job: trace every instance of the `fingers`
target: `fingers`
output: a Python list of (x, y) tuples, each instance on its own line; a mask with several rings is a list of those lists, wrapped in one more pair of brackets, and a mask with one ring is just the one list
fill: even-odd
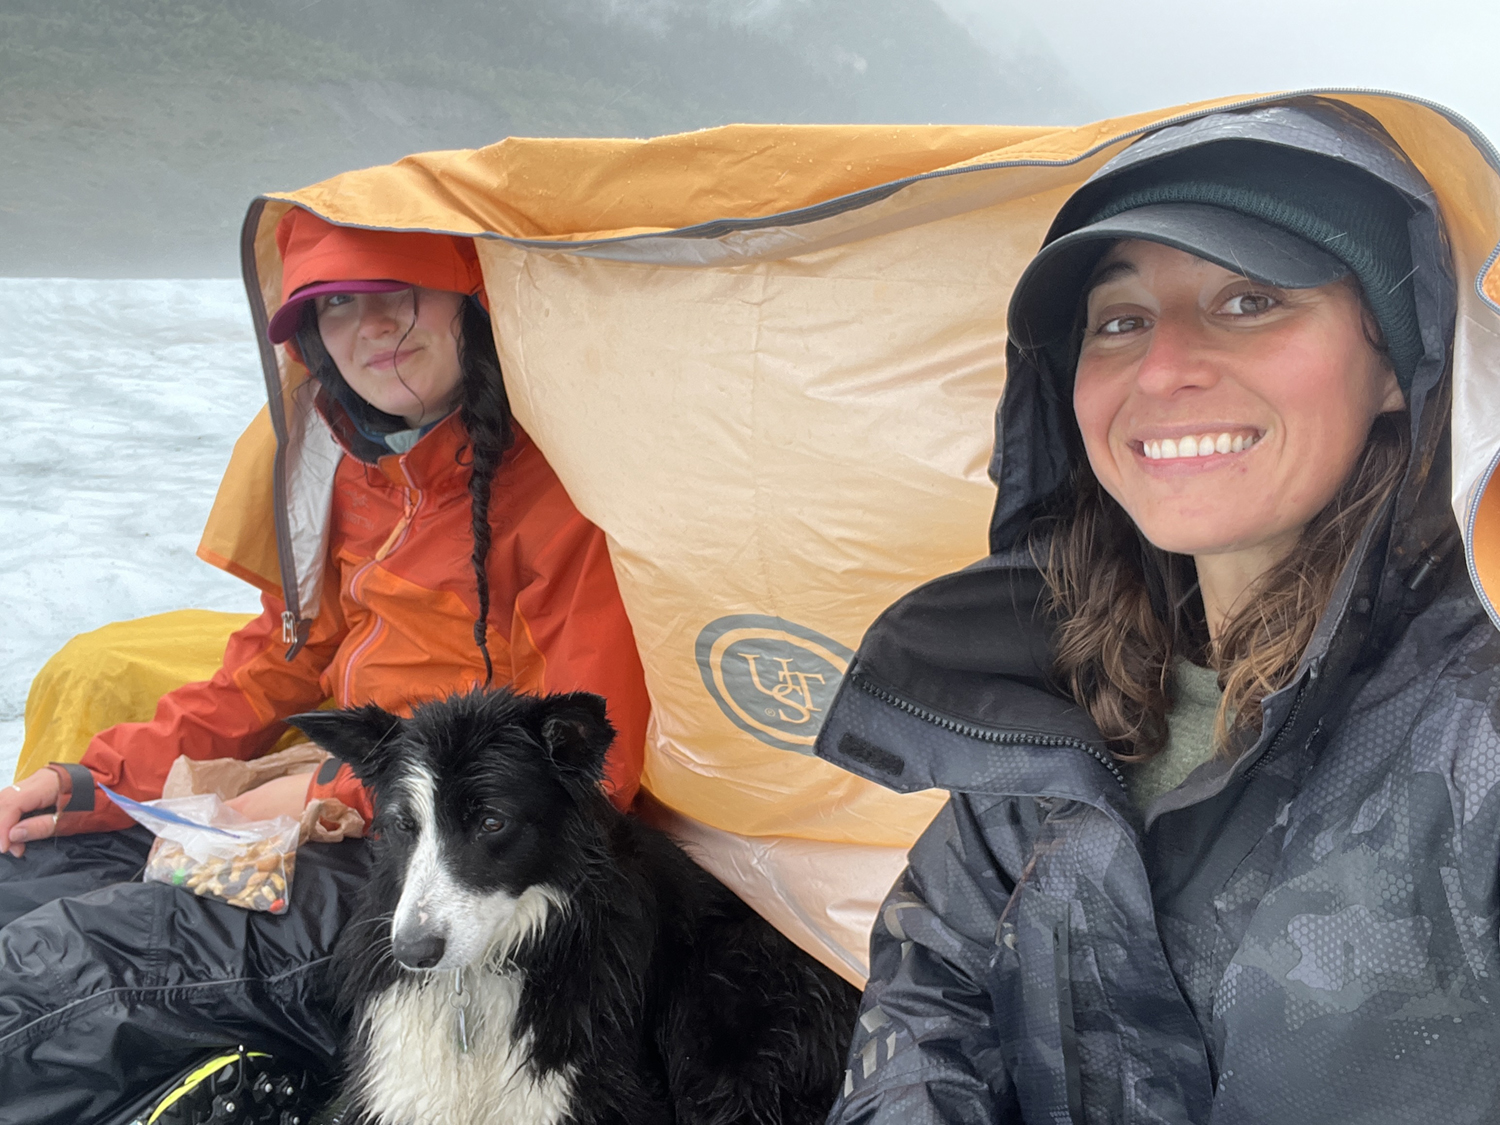
[(6, 852), (18, 858), (24, 855), (26, 841), (46, 838), (53, 835), (54, 818), (51, 814), (29, 817), (25, 815), (41, 809), (48, 809), (56, 804), (59, 791), (59, 784), (56, 772), (43, 768), (20, 782), (0, 789), (0, 852)]
[(18, 786), (13, 785), (0, 790), (0, 851), (18, 857), (24, 854), (24, 845), (13, 841), (12, 834), (23, 815), (28, 811), (24, 791)]
[(29, 810), (25, 805), (24, 797), (18, 796), (16, 789), (9, 789), (0, 794), (0, 850), (19, 858), (24, 854), (25, 833), (18, 825)]
[(12, 854), (18, 857), (24, 855), (25, 844), (50, 838), (55, 834), (55, 817), (50, 813), (42, 816), (30, 817), (22, 820), (10, 832)]

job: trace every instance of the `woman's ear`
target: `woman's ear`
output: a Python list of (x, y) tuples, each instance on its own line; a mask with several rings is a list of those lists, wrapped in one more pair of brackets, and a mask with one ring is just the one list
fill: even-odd
[(1388, 364), (1382, 364), (1381, 401), (1378, 410), (1379, 414), (1405, 410), (1407, 406), (1406, 398), (1393, 368)]

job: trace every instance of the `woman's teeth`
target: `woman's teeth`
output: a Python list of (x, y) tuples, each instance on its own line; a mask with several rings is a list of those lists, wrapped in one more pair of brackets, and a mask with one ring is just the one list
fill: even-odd
[(1153, 460), (1176, 459), (1242, 452), (1260, 441), (1260, 435), (1220, 433), (1169, 439), (1143, 441), (1143, 452), (1146, 457)]

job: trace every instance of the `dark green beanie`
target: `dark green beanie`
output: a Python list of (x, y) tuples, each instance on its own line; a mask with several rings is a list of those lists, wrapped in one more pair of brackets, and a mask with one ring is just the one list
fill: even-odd
[(1064, 207), (1051, 231), (1053, 238), (1140, 207), (1169, 203), (1191, 203), (1213, 206), (1245, 214), (1297, 236), (1343, 262), (1356, 277), (1381, 328), (1402, 391), (1407, 392), (1423, 349), (1416, 309), (1408, 223), (1412, 206), (1390, 186), (1344, 161), (1265, 142), (1228, 140), (1209, 143), (1136, 166), (1081, 188)]

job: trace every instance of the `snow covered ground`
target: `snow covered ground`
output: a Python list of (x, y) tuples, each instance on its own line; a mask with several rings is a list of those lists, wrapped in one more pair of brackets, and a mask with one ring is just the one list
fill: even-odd
[(195, 548), (234, 440), (265, 400), (244, 291), (237, 281), (0, 279), (0, 400), (8, 404), (0, 457), (0, 785), (9, 780), (22, 742), (24, 705), (30, 681), (43, 662), (72, 635), (116, 621), (188, 606), (250, 613), (259, 604), (252, 588), (196, 559)]

